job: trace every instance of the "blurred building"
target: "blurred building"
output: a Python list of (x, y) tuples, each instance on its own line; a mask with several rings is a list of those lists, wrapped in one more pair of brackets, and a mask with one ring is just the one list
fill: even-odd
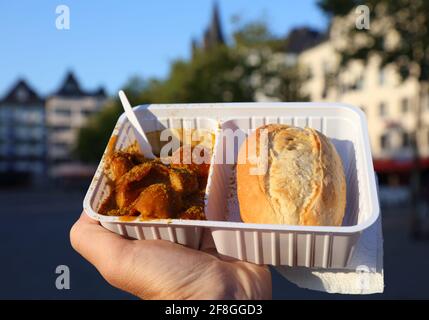
[(84, 125), (92, 114), (99, 111), (105, 103), (107, 98), (103, 88), (92, 91), (82, 89), (74, 74), (69, 72), (58, 90), (46, 99), (42, 98), (26, 81), (22, 80), (16, 82), (0, 101), (0, 184), (12, 184), (26, 181), (33, 182), (37, 180), (43, 181), (49, 173), (58, 173), (58, 175), (71, 176), (76, 173), (79, 177), (93, 169), (80, 164), (74, 160), (73, 154), (78, 130)]
[(69, 72), (58, 90), (48, 97), (46, 103), (46, 120), (48, 131), (48, 138), (47, 142), (48, 148), (48, 159), (51, 173), (64, 170), (64, 166), (70, 166), (74, 162), (73, 151), (75, 146), (78, 130), (87, 123), (89, 117), (100, 110), (106, 101), (106, 93), (102, 87), (94, 91), (84, 90), (73, 73)]
[[(285, 53), (272, 55), (269, 59), (277, 65), (299, 65), (304, 78), (301, 88), (302, 94), (309, 97), (310, 101), (321, 102), (341, 102), (353, 105), (362, 109), (367, 117), (372, 153), (374, 160), (374, 166), (382, 182), (392, 184), (400, 184), (409, 180), (411, 171), (415, 165), (412, 143), (413, 134), (417, 125), (417, 108), (419, 101), (420, 86), (417, 79), (411, 77), (403, 82), (394, 65), (381, 66), (381, 60), (374, 55), (365, 64), (360, 61), (353, 61), (344, 71), (339, 71), (340, 63), (340, 55), (335, 51), (334, 43), (327, 34), (322, 33), (307, 27), (300, 27), (292, 30), (286, 38)], [(422, 102), (422, 128), (418, 134), (419, 149), (421, 153), (420, 163), (423, 169), (429, 169), (429, 95)], [(265, 90), (256, 91), (255, 97), (256, 101), (277, 101), (268, 95)]]
[[(283, 41), (284, 43), (281, 47), (281, 51), (274, 50), (268, 46), (262, 49), (250, 50), (247, 59), (247, 64), (251, 66), (258, 65), (262, 61), (267, 61), (265, 68), (261, 68), (252, 74), (251, 80), (251, 84), (254, 88), (254, 100), (259, 102), (270, 101), (284, 101), (285, 97), (279, 96), (279, 92), (282, 92), (281, 86), (288, 83), (283, 83), (287, 77), (283, 76), (288, 73), (291, 75), (290, 80), (295, 77), (289, 72), (296, 72), (299, 77), (300, 68), (296, 68), (300, 54), (306, 50), (317, 45), (326, 39), (326, 35), (319, 31), (309, 27), (305, 26), (292, 29)], [(307, 100), (307, 95), (305, 92), (299, 93), (295, 99), (291, 98), (290, 101), (297, 101)], [(299, 91), (299, 83), (293, 86)], [(290, 91), (295, 90), (286, 89)]]
[(1, 183), (11, 183), (16, 181), (33, 177), (40, 177), (44, 175), (46, 171), (46, 137), (45, 114), (45, 102), (34, 89), (29, 86), (27, 82), (23, 80), (19, 80), (6, 94), (4, 98), (0, 100), (0, 177)]
[[(336, 52), (331, 41), (328, 39), (300, 53), (297, 61), (306, 71), (309, 76), (303, 87), (303, 91), (310, 96), (310, 101), (323, 101), (342, 102), (354, 105), (361, 108), (367, 116), (372, 151), (376, 172), (390, 174), (391, 183), (398, 183), (403, 176), (407, 177), (413, 166), (412, 134), (416, 126), (417, 119), (416, 112), (419, 94), (419, 82), (411, 77), (403, 82), (393, 65), (382, 67), (378, 58), (374, 55), (365, 65), (361, 62), (355, 61), (343, 72), (337, 75), (340, 58)], [(423, 106), (423, 119), (426, 124), (419, 134), (419, 144), (422, 157), (421, 161), (423, 167), (429, 167), (429, 103), (425, 102)]]

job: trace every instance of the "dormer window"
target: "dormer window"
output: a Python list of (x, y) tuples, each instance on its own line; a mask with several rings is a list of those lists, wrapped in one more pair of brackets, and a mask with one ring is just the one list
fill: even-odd
[(411, 135), (409, 133), (405, 132), (403, 132), (402, 135), (402, 147), (407, 148), (411, 146)]
[(75, 84), (71, 82), (68, 82), (66, 85), (66, 90), (69, 91), (74, 91), (76, 88)]
[(379, 78), (378, 76), (379, 84), (380, 86), (384, 86), (386, 83), (386, 72), (385, 68), (381, 68), (379, 71)]
[(405, 98), (404, 97), (401, 101), (401, 109), (402, 113), (408, 113), (410, 109), (409, 99)]
[(385, 103), (383, 102), (382, 101), (379, 105), (379, 115), (382, 116), (386, 116), (387, 114), (387, 107)]
[(380, 141), (380, 145), (383, 150), (386, 150), (390, 148), (389, 137), (387, 133), (382, 135), (381, 134)]
[(24, 87), (23, 89), (22, 87), (17, 90), (15, 95), (18, 102), (23, 102), (27, 101), (28, 97), (28, 92)]

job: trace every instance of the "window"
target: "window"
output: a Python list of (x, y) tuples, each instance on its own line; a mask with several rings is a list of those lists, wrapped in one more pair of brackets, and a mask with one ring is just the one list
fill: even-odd
[(31, 131), (31, 139), (39, 140), (43, 138), (45, 134), (45, 132), (44, 128), (38, 127), (33, 127)]
[(0, 154), (1, 156), (5, 156), (8, 155), (9, 151), (8, 153), (8, 147), (6, 143), (1, 143), (0, 141)]
[(379, 75), (379, 84), (380, 86), (384, 86), (386, 81), (385, 76), (386, 78), (386, 72), (384, 68), (382, 68), (381, 70), (380, 68)]
[(362, 73), (356, 81), (355, 88), (357, 90), (362, 90), (364, 86), (364, 77)]
[(407, 98), (403, 98), (401, 101), (401, 112), (404, 113), (408, 113), (409, 111), (409, 99)]
[(92, 115), (93, 113), (93, 111), (91, 110), (81, 110), (81, 115), (85, 117), (88, 117)]
[(27, 156), (31, 154), (31, 147), (29, 144), (23, 143), (19, 143), (21, 144), (16, 144), (14, 147), (14, 154), (18, 156)]
[(0, 161), (0, 172), (3, 172), (8, 171), (8, 165), (6, 161)]
[(55, 133), (65, 132), (66, 131), (70, 130), (70, 126), (64, 125), (60, 125), (62, 126), (56, 126), (52, 127), (52, 131)]
[(307, 78), (310, 79), (314, 77), (314, 73), (313, 70), (311, 66), (308, 66), (306, 70), (306, 74), (305, 72)]
[(16, 139), (21, 140), (26, 140), (32, 138), (31, 130), (32, 129), (24, 126), (16, 126), (15, 128), (14, 135)]
[(31, 167), (31, 162), (23, 161), (16, 161), (14, 164), (14, 168), (16, 171), (23, 172), (29, 171)]
[(32, 164), (31, 169), (31, 171), (35, 173), (40, 174), (43, 172), (43, 164), (40, 162), (36, 162), (35, 160)]
[(328, 86), (326, 80), (325, 80), (323, 88), (321, 95), (322, 99), (325, 99), (327, 97), (328, 93)]
[(379, 115), (382, 116), (386, 116), (387, 114), (387, 108), (385, 103), (383, 102), (381, 102), (379, 106)]
[(55, 114), (62, 116), (69, 116), (71, 115), (71, 111), (70, 109), (62, 108), (58, 108), (56, 109), (55, 110)]
[(27, 98), (28, 100), (29, 95), (28, 91), (24, 88), (19, 88), (15, 95), (16, 99), (21, 103), (26, 102)]
[(69, 146), (70, 145), (64, 142), (57, 142), (53, 144), (54, 147), (60, 149), (68, 149)]
[(409, 133), (405, 132), (403, 132), (402, 135), (402, 147), (405, 148), (410, 147), (411, 145), (411, 137)]
[(380, 145), (383, 150), (384, 148), (384, 150), (389, 148), (389, 143), (388, 134), (383, 134), (380, 138)]

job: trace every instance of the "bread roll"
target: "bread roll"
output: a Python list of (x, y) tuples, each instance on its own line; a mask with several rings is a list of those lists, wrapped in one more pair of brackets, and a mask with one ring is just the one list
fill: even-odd
[[(259, 128), (247, 138), (240, 148), (237, 167), (237, 191), (241, 217), (244, 222), (252, 223), (302, 225), (317, 226), (338, 226), (342, 224), (346, 202), (346, 182), (342, 162), (335, 148), (328, 138), (321, 133), (311, 128), (301, 128), (285, 125), (271, 124)], [(267, 157), (267, 164), (265, 174), (251, 175), (251, 168), (262, 168), (260, 164), (251, 163), (250, 152), (256, 149), (256, 155), (261, 156), (264, 150), (268, 150)], [(260, 129), (266, 129), (267, 139), (260, 145)]]

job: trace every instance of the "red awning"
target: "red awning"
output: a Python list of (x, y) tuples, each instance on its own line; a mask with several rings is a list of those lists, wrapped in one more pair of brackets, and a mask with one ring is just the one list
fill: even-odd
[[(402, 172), (409, 172), (413, 169), (415, 165), (412, 159), (405, 160), (385, 159), (374, 159), (373, 162), (375, 171), (379, 173), (386, 173), (393, 172), (397, 173)], [(423, 170), (429, 168), (429, 158), (420, 159), (420, 166)]]

